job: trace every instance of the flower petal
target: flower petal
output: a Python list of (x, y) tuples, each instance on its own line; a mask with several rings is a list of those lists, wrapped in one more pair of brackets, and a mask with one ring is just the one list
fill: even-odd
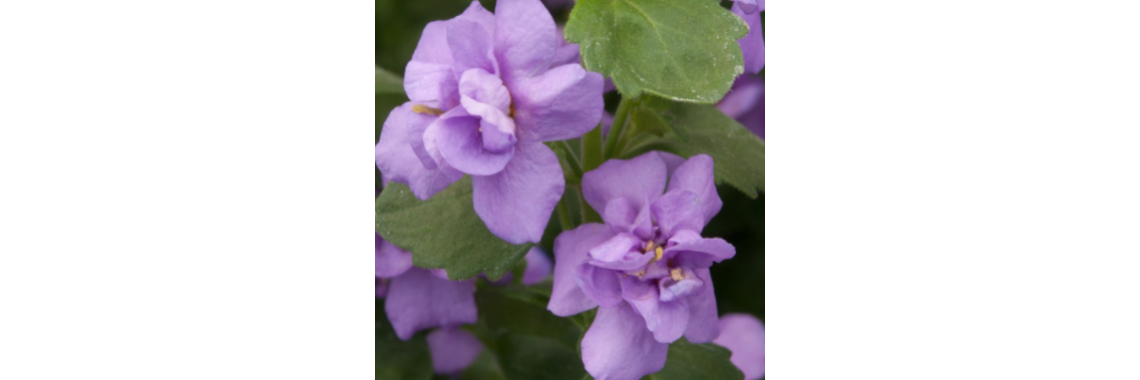
[(515, 135), (516, 131), (515, 122), (507, 114), (511, 102), (510, 95), (498, 77), (483, 70), (478, 68), (465, 71), (460, 81), (459, 89), (463, 107), (469, 114), (477, 116), (482, 119), (479, 130), (482, 138), (482, 149), (494, 153), (502, 153), (511, 148), (517, 140)]
[(643, 321), (628, 304), (622, 303), (613, 307), (600, 307), (593, 323), (582, 339), (581, 353), (586, 370), (597, 380), (635, 380), (649, 374), (657, 372), (663, 368), (667, 357), (668, 345), (655, 340)]
[(706, 267), (693, 270), (696, 276), (704, 283), (696, 293), (688, 296), (687, 300), (689, 305), (690, 317), (684, 336), (692, 343), (706, 343), (711, 341), (721, 334), (717, 320), (717, 307), (711, 274)]
[(732, 7), (732, 12), (742, 18), (749, 27), (749, 32), (742, 38), (737, 41), (741, 48), (743, 56), (745, 72), (754, 74), (759, 72), (764, 66), (764, 43), (762, 29), (761, 12), (754, 12), (749, 14), (743, 10), (738, 1)]
[(550, 260), (540, 247), (532, 247), (525, 256), (526, 266), (522, 279), (522, 283), (526, 285), (532, 285), (540, 282), (547, 278), (551, 273), (552, 264)]
[(653, 227), (649, 215), (649, 210), (646, 208), (634, 209), (629, 200), (625, 198), (618, 198), (609, 201), (603, 213), (603, 221), (617, 232), (631, 233), (644, 240), (648, 240), (653, 238)]
[(565, 316), (573, 315), (597, 306), (598, 305), (583, 293), (577, 284), (577, 267), (588, 260), (588, 250), (606, 241), (615, 234), (604, 224), (590, 223), (581, 226), (573, 230), (565, 231), (558, 235), (554, 243), (554, 276), (551, 296), (547, 307), (554, 315)]
[(617, 270), (631, 270), (639, 268), (648, 263), (654, 256), (651, 254), (642, 253), (639, 249), (643, 246), (642, 240), (635, 236), (625, 233), (619, 233), (609, 240), (602, 244), (590, 250), (589, 254), (591, 258), (589, 262), (591, 265), (603, 268)]
[(446, 374), (458, 372), (470, 366), (482, 351), (483, 347), (479, 340), (469, 332), (453, 327), (447, 327), (433, 331), (426, 338), (429, 348), (434, 372), (441, 374)]
[(661, 301), (659, 295), (657, 287), (651, 282), (641, 280), (636, 277), (631, 276), (622, 278), (621, 282), (622, 292), (622, 297), (630, 303), (644, 319), (647, 328), (653, 332), (654, 339), (662, 343), (670, 343), (678, 339), (684, 334), (690, 315), (689, 307), (686, 298), (680, 298), (667, 302)]
[(474, 206), (475, 210), (492, 233), (510, 243), (519, 244), (526, 242), (536, 242), (540, 240), (556, 204), (561, 198), (565, 185), (561, 165), (552, 150), (542, 143), (528, 143), (520, 142), (514, 146), (514, 158), (497, 174), (486, 176), (473, 176)]
[(451, 68), (455, 77), (459, 77), (467, 70), (477, 68), (491, 72), (496, 72), (496, 64), (493, 57), (493, 43), (490, 32), (477, 22), (456, 17), (447, 24), (447, 43), (451, 50), (454, 62)]
[(651, 206), (651, 211), (663, 236), (672, 236), (675, 232), (683, 230), (691, 230), (698, 231), (703, 229), (704, 219), (697, 201), (697, 195), (689, 191), (682, 190), (678, 191), (670, 191), (655, 200)]
[(713, 342), (729, 349), (732, 353), (730, 361), (744, 373), (746, 380), (756, 380), (764, 377), (765, 367), (765, 337), (763, 325), (756, 317), (746, 314), (734, 313), (727, 314), (719, 320), (719, 325), (722, 332)]
[(703, 281), (696, 276), (694, 272), (686, 268), (682, 270), (682, 276), (680, 280), (675, 280), (671, 277), (667, 277), (663, 278), (658, 281), (658, 289), (660, 296), (660, 300), (664, 302), (670, 302), (676, 299), (679, 299), (701, 292), (703, 285)]
[(443, 168), (428, 169), (415, 153), (415, 143), (418, 142), (422, 150), (424, 129), (437, 117), (414, 113), (410, 101), (393, 110), (385, 121), (379, 142), (376, 146), (376, 164), (386, 180), (396, 181), (408, 185), (417, 198), (423, 200), (429, 198), (461, 177), (449, 173)]
[[(735, 247), (721, 238), (701, 238), (694, 240), (677, 244), (665, 249), (665, 257), (669, 257), (679, 266), (691, 268), (709, 268), (714, 262), (718, 262), (732, 258), (735, 254)], [(685, 234), (692, 235), (691, 231), (686, 230)]]
[(402, 275), (392, 279), (385, 305), (386, 312), (398, 337), (403, 340), (408, 340), (418, 331), (435, 327), (473, 323), (477, 321), (477, 311), (474, 299), (475, 286), (473, 281), (451, 281), (438, 278), (428, 270), (413, 267)]
[(763, 99), (764, 90), (763, 81), (756, 77), (749, 75), (740, 75), (734, 82), (731, 90), (721, 101), (716, 104), (717, 108), (730, 117), (735, 119), (739, 119), (750, 111), (757, 107), (763, 107)]
[(515, 82), (511, 89), (516, 108), (515, 119), (520, 129), (525, 132), (520, 138), (541, 141), (555, 141), (576, 138), (593, 129), (600, 122), (604, 109), (602, 91), (604, 79), (600, 74), (586, 71), (577, 63), (555, 67), (539, 76), (529, 79)]
[(666, 180), (666, 165), (656, 153), (650, 152), (629, 160), (610, 159), (596, 169), (583, 175), (582, 184), (582, 191), (585, 199), (591, 207), (597, 210), (605, 210), (606, 204), (612, 200), (620, 198), (626, 198), (633, 209), (639, 210), (643, 207), (647, 207), (651, 201), (662, 194), (665, 188)]
[(619, 282), (618, 273), (612, 270), (602, 268), (586, 263), (579, 266), (577, 272), (577, 278), (579, 287), (586, 296), (601, 306), (613, 306), (622, 302), (621, 287)]
[(540, 73), (547, 68), (554, 57), (558, 46), (556, 27), (551, 15), (539, 0), (499, 0), (496, 4), (495, 15), (494, 52), (504, 79), (508, 84)]
[(739, 7), (744, 13), (749, 14), (756, 12), (758, 7), (757, 0), (734, 0), (734, 5)]
[(491, 175), (503, 171), (514, 155), (516, 150), (511, 146), (501, 152), (492, 152), (484, 149), (480, 131), (482, 123), (479, 118), (467, 116), (443, 117), (437, 122), (439, 129), (429, 129), (434, 132), (432, 136), (425, 136), (425, 138), (433, 138), (438, 147), (440, 153), (449, 165), (460, 171), (468, 174), (480, 176)]
[(691, 157), (677, 168), (671, 176), (667, 192), (684, 190), (693, 192), (696, 196), (695, 205), (701, 217), (699, 227), (691, 229), (698, 232), (719, 212), (723, 204), (716, 190), (714, 178), (713, 160), (709, 155), (699, 154)]
[(380, 235), (376, 234), (376, 264), (376, 277), (389, 278), (397, 276), (408, 270), (412, 265), (412, 260), (411, 253), (401, 249), (383, 239)]

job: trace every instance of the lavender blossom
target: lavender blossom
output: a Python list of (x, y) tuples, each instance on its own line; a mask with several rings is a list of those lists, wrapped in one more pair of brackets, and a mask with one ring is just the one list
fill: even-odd
[(733, 313), (724, 315), (720, 320), (721, 335), (712, 342), (725, 347), (732, 352), (730, 361), (745, 374), (744, 380), (757, 380), (765, 376), (765, 352), (764, 331), (763, 324), (756, 317), (746, 314)]
[(427, 199), (466, 174), (472, 177), (475, 210), (491, 232), (509, 243), (538, 242), (566, 184), (556, 154), (542, 142), (577, 138), (597, 125), (603, 111), (602, 75), (585, 71), (579, 63), (556, 62), (561, 41), (552, 17), (539, 0), (499, 0), (494, 15), (473, 1), (464, 13), (450, 20), (428, 23), (405, 72), (404, 88), (411, 101), (393, 110), (387, 118), (376, 151), (376, 163), (387, 179), (407, 184), (419, 199)]
[(695, 343), (710, 342), (719, 335), (715, 297), (708, 268), (714, 263), (733, 257), (736, 249), (722, 239), (701, 237), (700, 232), (723, 205), (714, 186), (712, 159), (706, 155), (698, 155), (682, 162), (671, 172), (659, 153), (651, 152), (630, 160), (610, 160), (582, 178), (583, 195), (591, 207), (602, 212), (605, 224), (590, 223), (563, 233), (555, 241), (555, 277), (548, 309), (558, 316), (568, 316), (599, 306), (595, 321), (582, 339), (582, 355), (586, 370), (598, 380), (636, 379), (663, 368), (669, 343), (683, 336)]
[(731, 11), (743, 19), (749, 28), (749, 33), (742, 38), (738, 40), (743, 55), (745, 72), (754, 74), (759, 72), (764, 66), (764, 42), (762, 30), (761, 12), (764, 12), (764, 0), (734, 0)]
[[(388, 242), (376, 234), (376, 296), (386, 298), (385, 311), (398, 337), (402, 340), (408, 340), (418, 331), (434, 328), (440, 328), (426, 335), (435, 373), (445, 374), (458, 372), (469, 366), (477, 357), (483, 347), (476, 337), (457, 327), (463, 324), (474, 323), (478, 317), (474, 297), (475, 288), (474, 280), (451, 281), (443, 270), (427, 270), (413, 267), (410, 253)], [(523, 284), (533, 284), (541, 281), (550, 275), (550, 261), (535, 247), (525, 257), (527, 264), (523, 280)]]

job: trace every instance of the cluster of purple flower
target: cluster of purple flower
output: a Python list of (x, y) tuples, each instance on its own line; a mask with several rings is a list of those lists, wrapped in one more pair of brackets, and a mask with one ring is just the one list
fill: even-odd
[[(458, 17), (428, 24), (405, 71), (405, 89), (410, 100), (387, 115), (376, 151), (376, 163), (387, 180), (407, 184), (418, 199), (427, 199), (464, 175), (472, 176), (474, 210), (493, 234), (510, 243), (538, 242), (565, 187), (561, 163), (545, 142), (579, 138), (602, 121), (604, 77), (579, 65), (577, 46), (564, 41), (549, 13), (539, 0), (498, 0), (495, 15), (474, 2)], [(669, 344), (684, 336), (693, 343), (717, 342), (733, 351), (732, 360), (751, 380), (763, 376), (763, 328), (753, 316), (729, 315), (719, 321), (709, 266), (736, 255), (734, 247), (720, 238), (704, 238), (699, 233), (722, 206), (713, 178), (713, 159), (704, 154), (685, 159), (667, 153), (651, 152), (629, 160), (611, 160), (582, 176), (581, 189), (586, 202), (601, 215), (604, 223), (589, 223), (560, 234), (555, 241), (553, 291), (547, 308), (556, 315), (567, 316), (598, 307), (596, 318), (580, 344), (585, 369), (597, 379), (636, 379), (663, 369)], [(412, 267), (411, 254), (376, 236), (376, 296), (386, 298), (385, 310), (399, 338), (407, 340), (419, 331), (436, 328), (427, 338), (436, 372), (453, 373), (469, 365), (483, 348), (477, 339), (457, 326), (477, 321), (474, 280), (452, 281), (441, 271)], [(755, 73), (763, 66), (763, 44), (758, 19), (764, 0), (738, 0), (731, 10), (745, 19), (752, 31), (740, 41), (747, 71)], [(532, 284), (546, 277), (552, 266), (543, 254), (533, 249), (526, 257), (528, 267), (523, 283)], [(735, 109), (727, 97), (721, 108)], [(742, 103), (755, 104), (754, 96)]]

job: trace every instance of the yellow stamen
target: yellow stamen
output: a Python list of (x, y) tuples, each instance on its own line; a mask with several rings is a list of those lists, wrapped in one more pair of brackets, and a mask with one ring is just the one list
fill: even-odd
[(673, 280), (678, 281), (682, 280), (683, 278), (682, 272), (681, 268), (674, 268), (670, 270), (670, 276)]
[(654, 250), (655, 256), (655, 261), (658, 261), (662, 259), (663, 253), (663, 248), (659, 246), (658, 248), (657, 246), (655, 252)]
[(433, 108), (425, 105), (415, 104), (412, 110), (417, 113), (433, 115), (438, 116), (444, 112), (441, 109)]
[(645, 271), (643, 270), (636, 272), (633, 274), (640, 279), (645, 275)]
[(654, 241), (649, 241), (646, 246), (643, 252), (649, 252), (653, 251), (655, 245)]

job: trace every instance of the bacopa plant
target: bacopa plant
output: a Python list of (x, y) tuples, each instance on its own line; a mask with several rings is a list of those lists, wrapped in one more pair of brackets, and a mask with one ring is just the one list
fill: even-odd
[[(571, 1), (497, 0), (492, 12), (476, 0), (420, 27), (408, 20), (429, 11), (408, 2), (378, 1), (379, 21), (416, 28), (401, 76), (377, 68), (377, 99), (404, 101), (378, 117), (376, 226), (377, 379), (461, 378), (466, 379), (758, 379), (764, 376), (762, 275), (763, 215), (764, 165), (763, 0), (585, 0)], [(380, 27), (381, 41), (399, 41), (400, 29)], [(718, 295), (728, 310), (718, 310)]]

